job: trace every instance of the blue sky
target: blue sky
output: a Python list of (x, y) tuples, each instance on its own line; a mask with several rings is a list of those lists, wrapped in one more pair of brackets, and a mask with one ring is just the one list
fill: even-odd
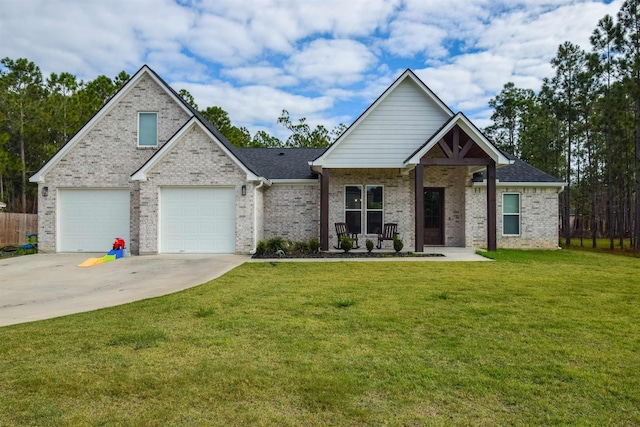
[(103, 73), (112, 78), (122, 69), (132, 74), (146, 63), (177, 90), (184, 88), (191, 92), (201, 108), (216, 105), (227, 110), (234, 124), (248, 127), (253, 134), (261, 128), (284, 139), (286, 132), (275, 122), (282, 109), (287, 109), (293, 118), (306, 117), (311, 124), (322, 124), (330, 128), (340, 123), (351, 124), (405, 68), (411, 68), (452, 110), (465, 112), (479, 127), (490, 125), (488, 103), (508, 80), (519, 86), (538, 90), (543, 78), (554, 74), (549, 62), (561, 42), (570, 41), (589, 50), (589, 36), (602, 16), (617, 13), (623, 1), (552, 0), (121, 0), (1, 0), (0, 5), (0, 57), (25, 57), (37, 63), (45, 75), (66, 71), (88, 81)]

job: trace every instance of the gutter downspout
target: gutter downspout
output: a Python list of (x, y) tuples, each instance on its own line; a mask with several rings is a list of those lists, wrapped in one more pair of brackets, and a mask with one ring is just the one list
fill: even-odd
[(254, 188), (254, 198), (253, 202), (254, 206), (253, 219), (253, 249), (248, 253), (253, 256), (256, 252), (257, 244), (257, 203), (256, 204), (257, 196), (257, 191), (264, 186), (265, 182), (264, 180), (261, 180), (259, 185)]

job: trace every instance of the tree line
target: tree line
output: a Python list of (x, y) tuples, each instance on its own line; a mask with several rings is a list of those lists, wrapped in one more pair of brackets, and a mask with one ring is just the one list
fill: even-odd
[[(28, 178), (39, 169), (130, 79), (130, 75), (122, 71), (112, 78), (102, 75), (86, 82), (67, 72), (51, 73), (46, 79), (37, 65), (25, 58), (13, 59), (4, 57), (0, 62), (0, 201), (6, 203), (8, 212), (37, 213), (37, 185), (28, 182)], [(217, 106), (199, 109), (190, 93), (184, 89), (179, 91), (179, 95), (215, 126), (234, 146), (242, 147), (326, 147), (346, 128), (342, 124), (331, 130), (321, 125), (311, 127), (305, 118), (301, 118), (297, 123), (293, 122), (288, 112), (284, 110), (276, 121), (290, 132), (289, 136), (283, 141), (261, 130), (252, 135), (247, 128), (234, 126), (225, 110)]]
[(624, 247), (626, 238), (630, 238), (630, 246), (637, 251), (640, 240), (640, 0), (626, 0), (615, 17), (607, 15), (600, 19), (590, 38), (590, 48), (586, 50), (570, 42), (561, 43), (551, 63), (555, 74), (544, 79), (541, 87), (537, 93), (530, 89), (519, 88), (512, 82), (505, 84), (501, 92), (488, 103), (494, 112), (491, 117), (493, 124), (486, 129), (486, 133), (501, 149), (514, 155), (552, 175), (566, 181), (568, 185), (561, 194), (562, 237), (568, 245), (572, 239), (591, 239), (594, 248), (598, 237), (608, 237), (611, 250), (617, 245)]

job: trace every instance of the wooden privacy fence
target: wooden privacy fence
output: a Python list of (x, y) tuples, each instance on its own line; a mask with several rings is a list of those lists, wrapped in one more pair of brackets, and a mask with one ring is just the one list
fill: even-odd
[(26, 239), (26, 234), (31, 233), (37, 233), (38, 231), (37, 214), (9, 213), (0, 213), (0, 247), (7, 245), (12, 245), (25, 243)]

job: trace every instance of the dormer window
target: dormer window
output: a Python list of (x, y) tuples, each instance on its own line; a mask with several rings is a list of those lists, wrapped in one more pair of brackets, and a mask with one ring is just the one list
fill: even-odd
[(138, 147), (157, 147), (158, 143), (158, 137), (157, 114), (156, 112), (140, 112), (138, 115)]

